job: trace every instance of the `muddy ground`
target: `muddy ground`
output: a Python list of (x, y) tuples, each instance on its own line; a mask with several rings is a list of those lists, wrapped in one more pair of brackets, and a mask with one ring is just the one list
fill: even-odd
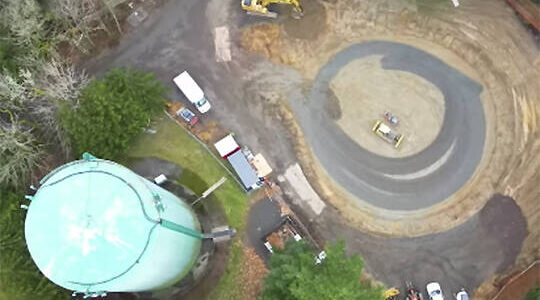
[(505, 300), (524, 299), (531, 290), (540, 285), (540, 262), (537, 261), (537, 263), (524, 271), (509, 277), (502, 283), (505, 283), (504, 288), (491, 300)]
[[(348, 250), (365, 255), (368, 270), (385, 283), (390, 284), (408, 276), (409, 271), (397, 267), (390, 270), (385, 265), (421, 264), (425, 257), (416, 255), (388, 255), (381, 261), (378, 249), (385, 249), (387, 255), (396, 249), (421, 247), (424, 254), (435, 246), (443, 252), (427, 267), (435, 273), (439, 269), (454, 275), (446, 283), (457, 287), (466, 278), (476, 285), (490, 277), (474, 299), (482, 299), (493, 290), (493, 285), (501, 277), (491, 274), (510, 272), (528, 264), (538, 253), (540, 246), (540, 210), (538, 205), (540, 174), (540, 147), (537, 118), (540, 91), (539, 86), (540, 59), (532, 37), (502, 0), (492, 1), (482, 0), (463, 3), (457, 11), (445, 1), (435, 4), (425, 1), (304, 1), (306, 16), (298, 22), (282, 16), (277, 20), (256, 28), (250, 26), (262, 21), (258, 18), (246, 17), (238, 7), (238, 1), (213, 0), (209, 2), (191, 0), (182, 2), (169, 1), (116, 47), (87, 65), (91, 74), (100, 74), (113, 67), (128, 65), (153, 72), (170, 87), (172, 100), (185, 101), (170, 79), (183, 69), (188, 69), (203, 87), (214, 109), (202, 119), (202, 124), (219, 124), (220, 132), (235, 131), (240, 143), (264, 154), (278, 176), (299, 159), (314, 188), (331, 205), (311, 224), (318, 237), (323, 239), (335, 231), (352, 240)], [(351, 206), (343, 192), (328, 179), (314, 159), (283, 94), (306, 92), (319, 68), (334, 54), (348, 45), (374, 39), (396, 41), (408, 43), (433, 54), (483, 85), (485, 93), (483, 99), (488, 128), (487, 152), (475, 177), (446, 204), (431, 211), (401, 216), (389, 223), (385, 216)], [(495, 193), (512, 196), (522, 213), (512, 208), (513, 223), (502, 217), (490, 218), (486, 228), (479, 220), (486, 219), (477, 214)], [(215, 26), (230, 26), (233, 61), (226, 63), (215, 63), (213, 32)], [(460, 251), (462, 234), (460, 224), (466, 225), (469, 239), (472, 251), (494, 258), (492, 265), (473, 256), (459, 256), (460, 269), (447, 260)], [(528, 231), (522, 246), (517, 239), (504, 245), (506, 251), (495, 247), (513, 234), (520, 238), (523, 233), (523, 223)], [(224, 267), (223, 260), (214, 270), (206, 287), (215, 285)], [(402, 235), (419, 237), (413, 239), (391, 238), (392, 247), (385, 247), (380, 240)], [(465, 265), (474, 265), (479, 269), (471, 279)], [(497, 231), (486, 231), (489, 227), (498, 228), (509, 235), (499, 237)], [(495, 201), (503, 209), (513, 207), (505, 202)], [(455, 227), (451, 233), (431, 233), (444, 231)], [(208, 294), (201, 292), (199, 299)]]
[[(472, 291), (482, 283), (484, 279), (495, 273), (504, 271), (513, 264), (520, 251), (520, 247), (514, 247), (521, 244), (528, 233), (525, 221), (519, 208), (511, 198), (498, 195), (492, 197), (480, 212), (461, 225), (443, 233), (426, 235), (414, 238), (375, 238), (361, 231), (352, 229), (337, 231), (338, 226), (323, 221), (313, 225), (317, 232), (324, 232), (324, 239), (332, 241), (343, 239), (347, 240), (347, 247), (355, 252), (359, 251), (366, 262), (367, 270), (376, 280), (383, 280), (387, 285), (402, 287), (405, 281), (410, 281), (422, 290), (429, 281), (439, 281), (447, 297), (462, 288)], [(328, 218), (324, 221), (333, 222), (339, 222), (337, 218)], [(327, 210), (327, 214), (336, 213)]]
[[(312, 17), (300, 26), (290, 23), (264, 25), (258, 28), (249, 28), (244, 32), (243, 45), (246, 50), (262, 54), (275, 63), (288, 65), (300, 72), (304, 81), (311, 82), (321, 67), (334, 55), (349, 45), (372, 40), (398, 41), (429, 52), (480, 83), (483, 87), (482, 100), (486, 117), (487, 137), (483, 158), (473, 177), (447, 201), (431, 209), (399, 216), (400, 220), (384, 214), (376, 214), (370, 209), (351, 206), (346, 193), (326, 176), (324, 169), (319, 166), (292, 115), (282, 112), (292, 135), (296, 140), (296, 151), (304, 170), (317, 190), (352, 224), (361, 230), (395, 236), (404, 235), (413, 236), (447, 230), (467, 221), (484, 207), (493, 194), (500, 193), (513, 197), (523, 212), (530, 230), (514, 268), (522, 267), (538, 256), (540, 245), (540, 190), (537, 185), (540, 180), (540, 158), (536, 154), (540, 149), (537, 117), (540, 103), (540, 59), (538, 43), (504, 1), (479, 1), (463, 3), (457, 10), (448, 3), (435, 3), (424, 1), (382, 1), (344, 0), (323, 2), (311, 1), (306, 3), (306, 12), (312, 7), (318, 17)], [(320, 28), (323, 19), (327, 26), (316, 35), (302, 33), (310, 28)], [(489, 289), (489, 282), (480, 291), (478, 298)], [(498, 279), (493, 276), (491, 283)]]

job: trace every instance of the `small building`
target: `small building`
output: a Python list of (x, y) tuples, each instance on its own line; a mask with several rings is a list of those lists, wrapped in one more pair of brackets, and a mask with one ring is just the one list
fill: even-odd
[(235, 171), (243, 185), (246, 190), (251, 190), (260, 187), (262, 181), (242, 151), (240, 147), (231, 133), (225, 137), (214, 144), (214, 146), (222, 158), (227, 159)]

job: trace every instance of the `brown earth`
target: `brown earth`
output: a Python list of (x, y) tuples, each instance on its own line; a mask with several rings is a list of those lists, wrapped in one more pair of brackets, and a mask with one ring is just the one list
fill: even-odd
[(485, 298), (489, 298), (493, 300), (507, 300), (524, 299), (528, 292), (536, 286), (540, 285), (540, 263), (537, 263), (523, 271), (518, 273), (496, 281), (496, 286), (501, 288), (499, 292), (495, 294), (495, 291), (488, 289), (489, 290), (480, 289), (477, 291), (476, 296)]
[(283, 238), (279, 233), (275, 232), (269, 236), (268, 235), (267, 240), (272, 246), (273, 247), (279, 249), (283, 249), (284, 247), (284, 242)]
[[(414, 236), (443, 231), (461, 224), (481, 209), (492, 194), (501, 193), (514, 198), (528, 222), (529, 233), (513, 271), (521, 269), (540, 255), (540, 189), (537, 184), (540, 180), (540, 138), (538, 119), (540, 100), (540, 57), (538, 45), (504, 1), (484, 1), (465, 2), (457, 9), (442, 4), (430, 5), (423, 1), (408, 1), (405, 7), (396, 6), (395, 1), (342, 0), (324, 4), (325, 14), (306, 20), (315, 28), (321, 21), (326, 23), (326, 29), (314, 39), (299, 39), (297, 34), (293, 37), (289, 36), (288, 25), (260, 25), (249, 28), (243, 35), (243, 47), (248, 50), (258, 52), (275, 62), (289, 65), (300, 71), (306, 81), (313, 79), (320, 68), (335, 54), (349, 45), (371, 40), (386, 40), (406, 43), (431, 53), (482, 84), (484, 90), (482, 97), (486, 118), (487, 135), (484, 157), (472, 179), (447, 201), (426, 210), (398, 215), (391, 215), (364, 207), (357, 207), (347, 200), (350, 196), (328, 179), (324, 171), (317, 163), (303, 137), (302, 132), (284, 101), (280, 111), (281, 120), (289, 127), (291, 136), (296, 141), (295, 149), (304, 171), (319, 194), (340, 211), (348, 223), (368, 232), (390, 236)], [(493, 280), (486, 283), (480, 290), (494, 290)], [(308, 23), (302, 28), (311, 28)]]
[(257, 255), (253, 249), (244, 246), (243, 251), (244, 254), (242, 264), (241, 274), (241, 278), (242, 284), (241, 283), (243, 299), (246, 300), (252, 300), (256, 299), (260, 294), (262, 290), (264, 276), (269, 272), (265, 265), (262, 259)]

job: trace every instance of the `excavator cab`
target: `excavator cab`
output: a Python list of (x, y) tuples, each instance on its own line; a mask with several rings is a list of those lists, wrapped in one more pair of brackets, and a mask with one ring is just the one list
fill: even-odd
[(382, 295), (385, 300), (396, 300), (400, 293), (398, 289), (396, 288), (391, 288), (387, 290), (385, 290), (382, 294)]
[(303, 9), (297, 0), (241, 0), (241, 6), (248, 14), (252, 15), (256, 15), (273, 18), (276, 18), (278, 14), (274, 12), (268, 10), (267, 6), (271, 4), (278, 4), (293, 5), (293, 10), (292, 17), (296, 19), (300, 19), (303, 15)]

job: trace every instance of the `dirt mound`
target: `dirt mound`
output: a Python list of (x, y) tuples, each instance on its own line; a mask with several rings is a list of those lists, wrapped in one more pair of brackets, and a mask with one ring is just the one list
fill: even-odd
[(280, 26), (276, 24), (258, 24), (248, 28), (242, 32), (241, 43), (242, 46), (245, 50), (258, 53), (269, 59), (275, 63), (282, 63), (286, 64), (291, 62), (286, 57), (282, 51), (283, 47), (281, 41), (282, 30)]

